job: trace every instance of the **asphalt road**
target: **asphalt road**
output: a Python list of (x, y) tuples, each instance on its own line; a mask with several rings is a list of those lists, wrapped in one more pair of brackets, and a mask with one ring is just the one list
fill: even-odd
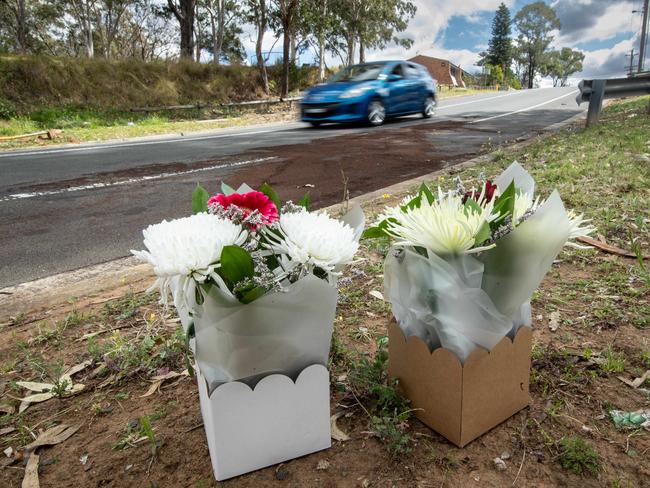
[(552, 88), (443, 99), (435, 118), (428, 120), (415, 116), (391, 121), (379, 129), (356, 126), (330, 126), (314, 129), (300, 122), (264, 125), (183, 136), (167, 136), (125, 141), (0, 152), (0, 288), (129, 255), (129, 250), (141, 248), (141, 229), (151, 223), (188, 214), (191, 189), (199, 182), (215, 193), (221, 179), (235, 185), (245, 181), (254, 186), (268, 180), (286, 198), (297, 198), (309, 184), (315, 205), (320, 206), (339, 201), (343, 191), (342, 172), (348, 180), (347, 187), (353, 196), (439, 169), (510, 141), (528, 137), (550, 125), (567, 119), (582, 111), (575, 103), (576, 88)]

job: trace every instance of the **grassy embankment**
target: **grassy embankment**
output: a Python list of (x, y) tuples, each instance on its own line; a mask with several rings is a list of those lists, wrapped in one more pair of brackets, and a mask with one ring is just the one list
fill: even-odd
[[(294, 116), (287, 105), (274, 106), (245, 110), (201, 109), (159, 111), (151, 113), (133, 112), (131, 108), (244, 101), (263, 98), (255, 68), (245, 67), (199, 65), (195, 63), (119, 61), (33, 57), (0, 57), (0, 136), (12, 136), (52, 129), (63, 129), (54, 141), (31, 139), (0, 142), (0, 148), (11, 148), (52, 143), (104, 140), (170, 133), (181, 133), (279, 120), (291, 120)], [(305, 67), (292, 72), (294, 84), (301, 89), (316, 83), (315, 70)], [(443, 88), (441, 98), (486, 92), (475, 90)], [(279, 83), (279, 68), (270, 67), (271, 88), (274, 92)]]
[[(296, 485), (313, 485), (315, 475), (323, 485), (340, 486), (358, 478), (362, 486), (417, 485), (424, 479), (432, 486), (467, 486), (481, 479), (481, 486), (646, 486), (650, 469), (644, 460), (650, 450), (650, 433), (642, 429), (617, 429), (609, 415), (612, 410), (632, 411), (646, 407), (650, 377), (636, 387), (625, 384), (650, 369), (650, 264), (596, 250), (564, 249), (533, 298), (533, 360), (531, 374), (531, 405), (463, 449), (456, 448), (418, 422), (386, 377), (385, 335), (391, 307), (372, 293), (382, 287), (382, 264), (389, 244), (380, 240), (362, 240), (361, 259), (347, 274), (351, 284), (342, 285), (331, 354), (332, 408), (342, 412), (337, 424), (351, 439), (334, 443), (331, 449), (238, 478), (242, 486), (276, 486), (281, 469)], [(199, 486), (213, 486), (209, 457), (200, 421), (195, 384), (187, 378), (173, 379), (155, 394), (142, 398), (153, 376), (167, 370), (182, 371), (186, 349), (175, 318), (137, 288), (120, 299), (80, 298), (66, 317), (21, 315), (0, 327), (0, 369), (5, 379), (5, 412), (0, 421), (4, 433), (0, 447), (17, 450), (34, 439), (30, 434), (56, 420), (72, 425), (84, 422), (73, 438), (44, 452), (40, 473), (43, 484), (56, 485), (73, 471), (80, 487), (100, 483), (144, 485), (177, 486), (190, 478)], [(440, 176), (433, 184), (452, 185), (456, 173), (470, 186), (482, 171), (493, 177), (517, 158), (534, 176), (542, 197), (557, 187), (567, 206), (591, 218), (603, 240), (620, 247), (650, 254), (650, 117), (646, 112), (647, 98), (614, 103), (606, 109), (601, 124), (588, 129), (570, 128), (521, 149), (501, 148), (489, 163)], [(74, 378), (87, 387), (77, 395), (62, 394), (19, 414), (14, 409), (25, 392), (16, 380), (60, 382), (61, 364), (75, 365), (87, 359), (94, 363)], [(405, 195), (387, 195), (364, 206), (370, 222), (385, 204), (397, 204)], [(2, 469), (7, 485), (18, 486), (24, 472), (18, 460), (10, 469)], [(82, 454), (92, 461), (92, 469), (82, 471), (78, 459)], [(496, 469), (493, 460), (499, 455), (505, 460), (504, 469)], [(177, 465), (180, 456), (193, 462)], [(155, 435), (144, 432), (143, 425), (150, 426)]]

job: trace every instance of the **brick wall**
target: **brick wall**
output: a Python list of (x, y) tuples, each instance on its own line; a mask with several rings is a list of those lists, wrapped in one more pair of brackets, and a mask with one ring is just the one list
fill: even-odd
[(454, 65), (447, 60), (422, 55), (418, 55), (408, 60), (425, 66), (433, 78), (437, 80), (440, 85), (460, 86), (464, 88), (465, 84), (462, 77), (462, 70), (458, 67)]

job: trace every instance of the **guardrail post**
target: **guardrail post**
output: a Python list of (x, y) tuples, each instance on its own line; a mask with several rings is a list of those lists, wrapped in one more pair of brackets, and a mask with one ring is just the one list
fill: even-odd
[(597, 123), (598, 121), (602, 106), (605, 90), (606, 80), (593, 80), (590, 94), (587, 118), (587, 127)]

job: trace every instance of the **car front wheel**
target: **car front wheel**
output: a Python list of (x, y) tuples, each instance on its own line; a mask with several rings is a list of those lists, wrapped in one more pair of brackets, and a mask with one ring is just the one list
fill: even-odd
[(368, 107), (367, 120), (370, 125), (374, 126), (378, 126), (383, 124), (385, 120), (386, 116), (385, 106), (382, 101), (378, 99), (374, 99), (369, 103)]
[(431, 96), (427, 96), (424, 102), (423, 108), (422, 110), (422, 114), (424, 118), (430, 118), (434, 116), (435, 115), (436, 103), (435, 99)]

